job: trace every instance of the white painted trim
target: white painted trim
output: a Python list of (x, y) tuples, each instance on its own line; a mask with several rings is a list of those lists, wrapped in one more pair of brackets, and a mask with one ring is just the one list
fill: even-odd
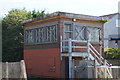
[[(88, 54), (86, 53), (74, 52), (73, 52), (70, 54), (74, 57), (88, 57)], [(65, 56), (69, 56), (69, 54), (67, 53), (63, 53), (60, 55)]]

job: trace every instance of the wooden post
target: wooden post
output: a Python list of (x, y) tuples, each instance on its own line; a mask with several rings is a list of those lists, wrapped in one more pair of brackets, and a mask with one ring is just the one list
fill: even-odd
[(89, 43), (89, 39), (87, 42), (87, 50), (88, 56), (88, 60), (90, 60), (90, 50)]
[(8, 62), (6, 62), (6, 80), (8, 80), (9, 76), (9, 71), (8, 66)]
[[(105, 78), (107, 78), (107, 73), (106, 69), (107, 67), (105, 67), (104, 70), (105, 71), (104, 74)], [(104, 64), (106, 66), (106, 61), (105, 59)]]
[(100, 60), (100, 65), (102, 65), (102, 61), (101, 63), (102, 59), (101, 56), (102, 58), (102, 42), (100, 42), (100, 58), (101, 62)]
[(72, 61), (72, 78), (76, 78), (74, 76), (74, 58)]
[(71, 56), (72, 48), (72, 43), (70, 38), (68, 43), (69, 51), (69, 78), (72, 78), (72, 54)]
[(26, 70), (24, 60), (21, 60), (21, 64), (20, 62), (21, 68), (21, 74), (22, 78), (25, 78), (23, 79), (27, 80)]
[(97, 78), (97, 68), (96, 64), (97, 64), (96, 60), (94, 60), (94, 64), (95, 70), (95, 78)]
[[(112, 75), (112, 68), (110, 66), (110, 72)], [(109, 65), (112, 66), (112, 64)]]

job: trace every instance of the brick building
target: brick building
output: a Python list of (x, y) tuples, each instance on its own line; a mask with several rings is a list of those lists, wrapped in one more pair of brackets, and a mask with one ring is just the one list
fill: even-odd
[[(86, 59), (89, 59), (89, 52), (92, 52), (88, 50), (89, 46), (90, 45), (87, 45), (88, 42), (93, 45), (95, 49), (99, 52), (100, 55), (103, 55), (104, 44), (102, 40), (103, 36), (103, 24), (104, 24), (101, 17), (93, 16), (78, 14), (62, 12), (57, 12), (41, 17), (35, 19), (31, 19), (23, 21), (24, 25), (24, 59), (26, 64), (27, 70), (28, 75), (32, 75), (37, 76), (59, 78), (64, 77), (62, 78), (69, 77), (70, 77), (71, 73), (70, 72), (70, 67), (72, 63), (70, 63), (70, 59), (73, 60), (74, 60), (74, 66), (75, 66), (79, 65), (79, 61)], [(71, 42), (71, 44), (69, 44), (69, 39)], [(69, 53), (69, 52), (71, 53), (71, 59)], [(71, 47), (71, 51), (68, 50), (70, 50), (70, 45)], [(93, 56), (94, 56), (94, 54), (90, 54)], [(68, 39), (68, 43), (67, 41)]]

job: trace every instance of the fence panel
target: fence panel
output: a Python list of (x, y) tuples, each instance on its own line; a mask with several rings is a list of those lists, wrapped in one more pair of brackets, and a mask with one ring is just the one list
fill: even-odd
[(20, 78), (18, 79), (22, 78), (27, 79), (26, 71), (24, 61), (23, 60), (20, 62), (11, 62), (7, 63), (9, 62), (2, 63), (2, 78)]

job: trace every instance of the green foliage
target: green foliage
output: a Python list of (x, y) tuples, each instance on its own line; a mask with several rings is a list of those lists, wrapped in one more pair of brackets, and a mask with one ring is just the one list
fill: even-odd
[(10, 11), (9, 10), (9, 14), (5, 16), (7, 17), (3, 18), (2, 23), (2, 60), (5, 61), (18, 61), (22, 59), (23, 59), (23, 27), (21, 23), (21, 21), (25, 20), (26, 19), (30, 18), (31, 17), (27, 14), (30, 14), (26, 11), (24, 10), (14, 9)]
[(0, 63), (2, 60), (2, 55), (1, 57), (2, 53), (2, 18), (0, 18)]
[(110, 20), (100, 20), (100, 22), (105, 23), (109, 21)]
[(40, 11), (36, 12), (34, 9), (31, 13), (31, 11), (28, 12), (24, 9), (20, 10), (22, 9), (13, 9), (9, 11), (8, 16), (7, 14), (5, 18), (3, 18), (2, 23), (2, 61), (18, 61), (22, 59), (23, 59), (23, 24), (21, 22), (24, 20), (37, 17), (39, 16), (43, 16), (44, 12), (38, 12)]
[(34, 18), (42, 16), (46, 15), (45, 14), (45, 10), (41, 11), (42, 12), (34, 10), (31, 12), (32, 17)]
[(105, 58), (108, 59), (120, 59), (120, 48), (107, 48), (109, 49), (105, 50)]

